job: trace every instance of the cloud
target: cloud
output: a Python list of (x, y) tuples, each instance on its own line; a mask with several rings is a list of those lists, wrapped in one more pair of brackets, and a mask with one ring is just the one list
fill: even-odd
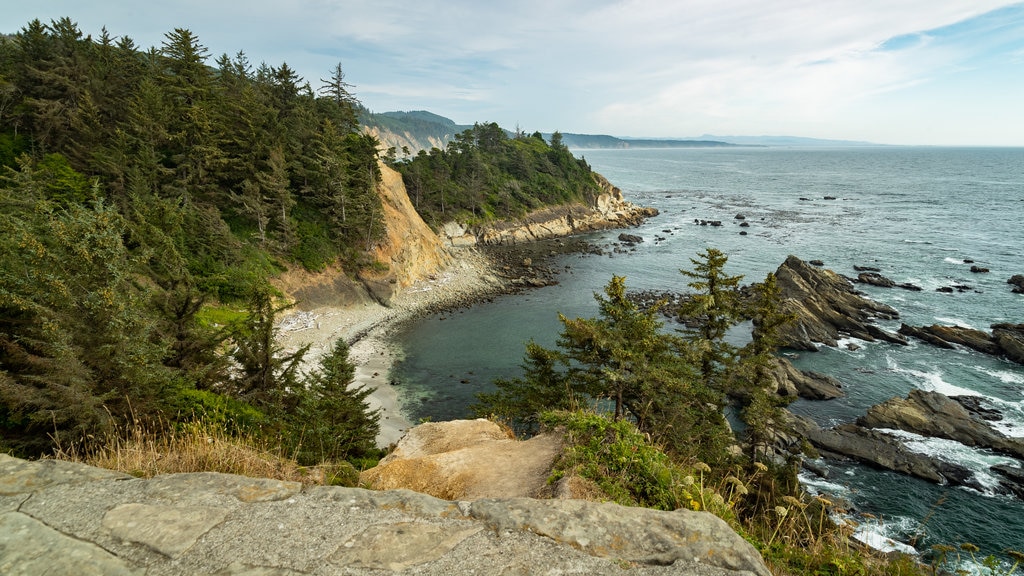
[[(913, 96), (946, 103), (943, 122), (970, 117), (951, 96), (957, 75), (972, 74), (974, 100), (993, 101), (988, 92), (1019, 90), (1017, 68), (1024, 51), (1024, 4), (1002, 0), (837, 0), (765, 2), (761, 0), (524, 0), (482, 3), (475, 0), (374, 1), (338, 0), (251, 0), (241, 9), (229, 3), (176, 0), (141, 5), (129, 0), (50, 0), (41, 6), (16, 5), (9, 18), (70, 16), (93, 34), (105, 23), (114, 35), (129, 34), (144, 46), (161, 43), (163, 33), (177, 26), (192, 28), (214, 56), (244, 50), (253, 62), (287, 63), (315, 86), (339, 60), (363, 101), (374, 110), (431, 108), (460, 122), (495, 121), (507, 126), (518, 122), (530, 129), (673, 136), (707, 132), (814, 131), (811, 135), (840, 137), (873, 130), (874, 137), (906, 142), (931, 131), (896, 118), (885, 109)], [(1003, 120), (1001, 126), (975, 126), (975, 133), (1000, 137), (999, 130), (1017, 124)], [(1022, 113), (1007, 109), (1004, 114), (1015, 120)]]

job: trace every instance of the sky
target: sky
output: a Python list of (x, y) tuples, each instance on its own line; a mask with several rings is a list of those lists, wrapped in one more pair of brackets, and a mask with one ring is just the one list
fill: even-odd
[(36, 17), (45, 23), (67, 15), (87, 34), (98, 36), (104, 25), (112, 36), (130, 36), (140, 47), (161, 46), (165, 33), (179, 27), (192, 30), (214, 58), (244, 51), (252, 63), (288, 64), (316, 90), (339, 62), (357, 98), (371, 111), (428, 110), (463, 124), (495, 121), (505, 128), (638, 137), (683, 138), (707, 135), (784, 135), (916, 145), (1024, 146), (1024, 2), (997, 0), (567, 0), (247, 0), (241, 3), (216, 0), (0, 0), (0, 32), (14, 33)]

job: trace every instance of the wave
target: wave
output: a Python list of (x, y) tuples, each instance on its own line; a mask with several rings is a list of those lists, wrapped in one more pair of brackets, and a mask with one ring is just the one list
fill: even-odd
[(934, 243), (930, 241), (919, 240), (915, 240), (903, 239), (902, 242), (908, 244), (912, 244), (931, 245)]
[(1024, 385), (1024, 373), (1005, 370), (990, 370), (979, 366), (975, 366), (974, 369), (980, 372), (997, 379), (1006, 384), (1013, 384)]
[[(816, 495), (828, 496), (847, 497), (850, 493), (850, 489), (846, 486), (833, 482), (831, 482), (819, 476), (810, 474), (802, 471), (798, 476), (801, 485), (810, 493)], [(818, 460), (817, 465), (824, 467), (827, 465)]]
[(942, 323), (956, 326), (969, 329), (975, 329), (972, 325), (965, 321), (955, 318), (935, 316), (935, 320)]
[(985, 489), (983, 493), (987, 496), (997, 496), (996, 490), (1000, 484), (1000, 478), (989, 470), (992, 466), (1001, 464), (1014, 465), (1018, 461), (1014, 458), (993, 453), (991, 450), (974, 448), (953, 440), (927, 437), (906, 431), (889, 429), (879, 429), (878, 431), (889, 434), (900, 439), (906, 448), (914, 452), (945, 461), (955, 463), (968, 469), (973, 473), (976, 481)]
[(859, 524), (851, 537), (871, 547), (884, 553), (893, 552), (899, 552), (911, 555), (917, 555), (917, 550), (909, 544), (900, 541), (896, 538), (905, 538), (920, 531), (921, 524), (916, 520), (906, 517), (898, 517), (883, 519), (860, 516), (855, 519)]
[(976, 396), (985, 397), (984, 395), (976, 391), (958, 386), (948, 382), (943, 379), (943, 373), (937, 370), (932, 372), (928, 372), (906, 368), (900, 368), (892, 357), (887, 355), (888, 368), (895, 373), (913, 377), (916, 381), (916, 387), (922, 390), (938, 392), (948, 396)]

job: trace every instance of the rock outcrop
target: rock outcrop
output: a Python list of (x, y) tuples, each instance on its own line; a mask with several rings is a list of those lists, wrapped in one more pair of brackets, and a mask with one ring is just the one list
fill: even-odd
[(591, 231), (634, 226), (659, 213), (656, 209), (638, 206), (624, 200), (621, 190), (599, 175), (594, 174), (602, 190), (592, 207), (581, 203), (572, 203), (539, 209), (516, 221), (493, 222), (470, 228), (458, 222), (449, 222), (442, 227), (441, 236), (449, 246), (457, 246), (515, 244), (571, 235)]
[(810, 424), (802, 433), (805, 438), (825, 456), (835, 459), (849, 459), (880, 468), (898, 472), (940, 484), (963, 485), (981, 489), (973, 479), (973, 474), (966, 468), (910, 451), (894, 436), (853, 424), (844, 424), (830, 429), (822, 429)]
[(871, 322), (876, 319), (896, 319), (900, 314), (891, 307), (871, 300), (856, 292), (849, 281), (830, 270), (816, 268), (793, 256), (789, 256), (776, 272), (777, 284), (781, 292), (783, 311), (793, 314), (796, 319), (783, 329), (780, 335), (781, 343), (784, 347), (814, 351), (816, 342), (835, 347), (840, 336), (849, 336), (868, 341), (882, 340), (904, 345), (908, 342), (901, 336), (884, 330)]
[(360, 474), (360, 484), (379, 490), (403, 488), (450, 500), (469, 500), (487, 497), (535, 497), (549, 494), (548, 478), (555, 460), (561, 453), (563, 445), (561, 434), (542, 434), (525, 441), (517, 441), (496, 423), (483, 419), (420, 424), (411, 429), (398, 443), (395, 449), (375, 467)]
[(1024, 458), (1024, 438), (1010, 438), (994, 429), (988, 422), (973, 414), (959, 402), (938, 392), (914, 390), (905, 398), (894, 398), (870, 408), (866, 414), (858, 420), (858, 424), (870, 428), (883, 428), (903, 430), (924, 436), (950, 439), (969, 446), (988, 448), (1020, 458)]
[(904, 324), (899, 330), (900, 334), (917, 338), (936, 346), (952, 350), (957, 344), (986, 354), (1005, 357), (1014, 362), (1024, 365), (1024, 324), (992, 324), (992, 334), (983, 331), (959, 326), (948, 326), (936, 325), (921, 327), (915, 327)]
[(787, 359), (780, 357), (776, 359), (777, 365), (771, 375), (776, 383), (776, 392), (783, 396), (798, 396), (802, 398), (813, 400), (828, 400), (844, 396), (842, 385), (838, 380), (826, 375), (811, 371), (803, 371), (798, 369)]
[(356, 488), (306, 487), (296, 483), (212, 473), (177, 474), (140, 479), (75, 463), (55, 461), (24, 461), (0, 454), (0, 573), (11, 576), (46, 574), (120, 575), (330, 575), (399, 572), (435, 575), (560, 573), (583, 574), (620, 574), (771, 575), (757, 551), (717, 517), (701, 512), (665, 512), (578, 501), (542, 501), (520, 498), (452, 502), (405, 490), (379, 492)]

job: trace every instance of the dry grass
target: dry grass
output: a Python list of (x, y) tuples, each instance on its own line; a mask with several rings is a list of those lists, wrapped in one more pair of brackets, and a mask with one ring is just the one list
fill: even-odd
[(169, 428), (154, 430), (139, 424), (126, 427), (100, 447), (89, 451), (80, 450), (76, 447), (58, 448), (56, 458), (80, 462), (94, 466), (123, 472), (138, 477), (151, 477), (162, 474), (201, 472), (219, 472), (259, 478), (268, 478), (312, 484), (330, 483), (334, 475), (328, 466), (302, 467), (292, 460), (274, 452), (252, 438), (229, 436), (215, 426), (192, 422), (177, 429)]

